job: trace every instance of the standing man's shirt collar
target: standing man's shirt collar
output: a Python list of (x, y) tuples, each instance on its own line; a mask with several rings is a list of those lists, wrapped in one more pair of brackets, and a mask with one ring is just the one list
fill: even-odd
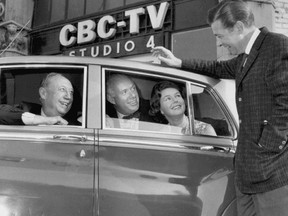
[(249, 55), (253, 45), (255, 42), (260, 33), (260, 30), (257, 28), (254, 32), (247, 45), (245, 51), (246, 54)]

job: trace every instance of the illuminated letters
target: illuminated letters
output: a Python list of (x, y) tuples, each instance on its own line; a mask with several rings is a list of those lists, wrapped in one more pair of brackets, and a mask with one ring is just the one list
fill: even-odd
[(97, 30), (97, 32), (99, 36), (100, 37), (106, 39), (110, 38), (114, 36), (116, 32), (116, 29), (114, 28), (110, 28), (108, 32), (106, 32), (107, 27), (107, 23), (111, 24), (115, 24), (116, 22), (116, 21), (113, 16), (108, 15), (103, 17), (99, 20)]
[(112, 49), (110, 45), (104, 45), (103, 50), (103, 56), (108, 56), (112, 51)]
[[(74, 25), (70, 24), (65, 25), (60, 31), (59, 38), (60, 44), (65, 47), (73, 46), (77, 43), (79, 45), (84, 45), (90, 43), (95, 43), (99, 41), (95, 38), (108, 39), (113, 38), (116, 34), (118, 29), (122, 29), (129, 28), (129, 33), (133, 36), (140, 33), (140, 17), (147, 13), (146, 17), (150, 19), (151, 27), (149, 24), (149, 28), (156, 30), (162, 29), (169, 6), (169, 2), (161, 2), (157, 8), (155, 5), (150, 5), (145, 7), (141, 7), (134, 9), (128, 10), (124, 12), (125, 19), (116, 20), (116, 18), (122, 16), (112, 15), (106, 15), (102, 17), (97, 17), (98, 23), (91, 19), (81, 21)], [(83, 48), (83, 46), (80, 46), (77, 52), (82, 56), (85, 56), (88, 51), (91, 56), (95, 57), (99, 55), (107, 56), (111, 55), (112, 51), (116, 53), (127, 52), (131, 52), (135, 49), (136, 45), (134, 39), (130, 40), (130, 39), (123, 44), (119, 41), (112, 47), (111, 45), (102, 43), (102, 40), (98, 40), (101, 42), (100, 49), (98, 45), (96, 46)], [(151, 48), (155, 46), (154, 37), (155, 36), (151, 36), (147, 42), (146, 47)], [(76, 53), (72, 50), (69, 55), (75, 55)]]
[(169, 5), (169, 3), (168, 2), (164, 2), (160, 4), (160, 7), (157, 15), (156, 7), (153, 5), (147, 6), (147, 9), (150, 19), (153, 29), (157, 30), (162, 28), (166, 15)]
[(83, 44), (88, 43), (92, 41), (96, 38), (96, 32), (95, 34), (94, 30), (96, 26), (95, 22), (91, 20), (87, 20), (85, 21), (79, 22), (78, 25), (77, 42), (79, 44)]
[(129, 32), (132, 34), (138, 34), (139, 32), (139, 15), (145, 14), (145, 9), (143, 8), (137, 8), (139, 9), (134, 9), (129, 11), (125, 11), (125, 16), (130, 17), (130, 28)]
[(70, 46), (75, 44), (77, 39), (75, 38), (77, 37), (71, 36), (69, 40), (68, 36), (69, 32), (73, 33), (77, 32), (76, 26), (75, 28), (73, 25), (69, 24), (65, 26), (61, 29), (59, 37), (60, 43), (61, 45), (66, 46)]

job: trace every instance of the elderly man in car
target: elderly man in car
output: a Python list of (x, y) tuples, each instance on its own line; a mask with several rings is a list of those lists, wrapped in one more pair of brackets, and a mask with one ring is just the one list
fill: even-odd
[(65, 77), (61, 74), (57, 73), (50, 73), (42, 80), (39, 90), (40, 99), (42, 106), (33, 107), (33, 110), (27, 112), (24, 110), (10, 106), (4, 106), (0, 107), (0, 124), (15, 125), (37, 125), (41, 124), (48, 125), (52, 125), (57, 124), (61, 125), (74, 124), (80, 124), (76, 120), (70, 119), (66, 115), (71, 108), (73, 101), (73, 87), (70, 81)]

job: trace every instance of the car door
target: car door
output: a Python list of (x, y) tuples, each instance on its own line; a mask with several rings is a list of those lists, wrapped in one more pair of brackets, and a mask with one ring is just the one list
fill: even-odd
[(89, 158), (86, 154), (94, 151), (94, 134), (92, 130), (83, 129), (51, 128), (39, 128), (26, 126), (20, 127), (2, 126), (0, 134), (0, 191), (0, 206), (1, 212), (7, 212), (7, 215), (80, 215), (92, 215), (93, 205), (93, 174), (94, 162), (93, 157)]
[(59, 65), (38, 64), (30, 64), (5, 67), (1, 67), (1, 109), (24, 109), (37, 103), (39, 82), (43, 75), (52, 72), (65, 73), (70, 77), (74, 87), (74, 91), (78, 91), (80, 98), (76, 98), (76, 93), (74, 92), (74, 103), (77, 102), (77, 114), (81, 115), (83, 121), (78, 125), (54, 125), (50, 126), (46, 125), (32, 126), (4, 125), (0, 125), (0, 209), (1, 215), (34, 216), (53, 215), (57, 216), (68, 215), (93, 215), (95, 204), (94, 172), (95, 166), (95, 129), (87, 129), (86, 120), (86, 96), (87, 68), (83, 66), (79, 67), (66, 65)]
[[(103, 77), (109, 77), (111, 73), (121, 73), (131, 77), (141, 92), (142, 97), (149, 99), (153, 85), (161, 80), (166, 80), (177, 82), (185, 87), (191, 124), (196, 121), (210, 120), (210, 124), (218, 131), (216, 135), (197, 134), (195, 129), (192, 125), (190, 135), (184, 135), (162, 129), (168, 125), (142, 122), (146, 129), (131, 130), (113, 127), (104, 123), (107, 116), (103, 115), (104, 129), (99, 131), (99, 208), (100, 216), (116, 215), (159, 216), (189, 215), (202, 216), (236, 215), (235, 206), (235, 194), (233, 182), (233, 160), (235, 147), (234, 142), (237, 132), (236, 128), (231, 116), (217, 94), (211, 87), (195, 80), (184, 79), (177, 74), (169, 77), (163, 74), (155, 75), (136, 71), (108, 69), (104, 71)], [(196, 109), (199, 105), (208, 107), (202, 112)], [(205, 91), (205, 96), (198, 96)], [(211, 121), (215, 120), (216, 124)]]

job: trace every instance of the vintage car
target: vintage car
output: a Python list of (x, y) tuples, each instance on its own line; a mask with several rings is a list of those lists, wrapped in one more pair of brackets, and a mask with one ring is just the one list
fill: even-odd
[[(39, 103), (38, 87), (41, 80), (48, 72), (59, 72), (69, 77), (74, 87), (74, 103), (72, 110), (79, 120), (80, 125), (51, 125), (26, 126), (20, 125), (0, 125), (0, 208), (1, 216), (107, 216), (230, 216), (236, 215), (236, 206), (234, 184), (233, 159), (237, 142), (238, 128), (236, 118), (219, 92), (227, 92), (219, 80), (204, 76), (167, 67), (139, 62), (104, 58), (96, 58), (53, 56), (31, 56), (29, 57), (10, 57), (0, 58), (1, 105), (8, 105), (25, 108)], [(149, 100), (152, 88), (158, 81), (169, 80), (182, 86), (186, 94), (187, 108), (191, 127), (190, 134), (185, 135), (180, 132), (165, 130), (166, 124), (138, 122), (144, 126), (137, 130), (125, 129), (107, 126), (106, 79), (114, 73), (124, 74), (132, 78), (143, 98)], [(215, 130), (215, 135), (196, 134), (193, 124), (196, 119), (211, 124)]]

